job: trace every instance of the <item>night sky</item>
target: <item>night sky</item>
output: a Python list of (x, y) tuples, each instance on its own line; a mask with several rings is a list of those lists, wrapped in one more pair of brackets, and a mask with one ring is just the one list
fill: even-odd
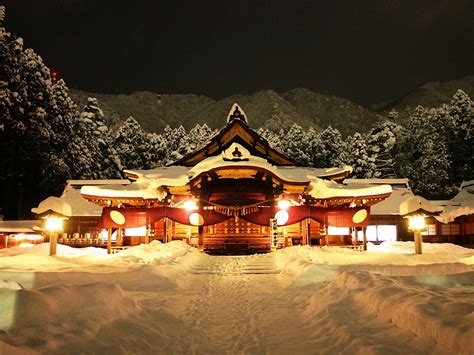
[(345, 97), (362, 104), (368, 104), (401, 95), (426, 82), (456, 79), (474, 73), (474, 0), (389, 0), (327, 1), (273, 0), (225, 1), (171, 1), (27, 0), (2, 1), (7, 6), (6, 29), (25, 39), (25, 44), (41, 55), (49, 67), (54, 67), (71, 87), (93, 92), (118, 93), (146, 90), (162, 93), (194, 93), (219, 98), (238, 93), (251, 93), (263, 89), (273, 89), (280, 92), (303, 86), (317, 92)]

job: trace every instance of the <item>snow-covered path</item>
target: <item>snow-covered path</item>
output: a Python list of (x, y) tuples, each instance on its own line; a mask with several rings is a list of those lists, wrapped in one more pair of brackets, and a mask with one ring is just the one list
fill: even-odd
[[(27, 252), (19, 250), (4, 251), (0, 258), (0, 353), (23, 353), (27, 350), (52, 353), (197, 353), (301, 354), (305, 353), (438, 354), (454, 353), (469, 354), (474, 351), (474, 251), (453, 246), (449, 252), (422, 255), (370, 252), (366, 254), (329, 248), (291, 248), (277, 253), (239, 257), (220, 257), (204, 255), (182, 243), (173, 242), (168, 245), (149, 244), (112, 256), (102, 255), (102, 251), (61, 249), (63, 256), (50, 258), (40, 249)], [(405, 245), (392, 245), (392, 250)]]

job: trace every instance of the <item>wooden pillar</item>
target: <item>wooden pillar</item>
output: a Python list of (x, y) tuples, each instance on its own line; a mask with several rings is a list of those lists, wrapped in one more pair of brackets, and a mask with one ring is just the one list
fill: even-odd
[(306, 218), (305, 222), (304, 222), (306, 226), (306, 234), (307, 244), (310, 245), (311, 245), (311, 220), (308, 216), (308, 218)]
[(169, 218), (165, 217), (163, 219), (163, 242), (166, 243), (168, 242), (168, 219)]
[(362, 227), (363, 243), (363, 250), (366, 251), (367, 251), (367, 235), (366, 230), (367, 232), (367, 227)]
[(150, 225), (147, 225), (146, 228), (145, 243), (145, 244), (149, 244), (149, 239), (150, 229)]
[(422, 254), (422, 236), (420, 231), (415, 231), (414, 234), (415, 249), (415, 253), (420, 254)]
[(119, 228), (117, 230), (116, 245), (121, 245), (122, 243), (122, 230), (123, 229)]
[(199, 226), (198, 229), (198, 251), (204, 251), (204, 228), (203, 226)]
[(50, 247), (49, 251), (49, 255), (52, 256), (56, 255), (57, 251), (57, 234), (55, 233), (50, 233), (50, 243), (49, 247)]
[(352, 228), (353, 244), (355, 247), (358, 246), (358, 236), (356, 227), (352, 227), (351, 230)]
[(302, 231), (301, 235), (302, 233), (301, 244), (303, 245), (307, 245), (307, 227), (306, 220), (303, 220), (301, 223)]
[(110, 254), (111, 254), (112, 235), (112, 228), (108, 228), (107, 241), (107, 253)]

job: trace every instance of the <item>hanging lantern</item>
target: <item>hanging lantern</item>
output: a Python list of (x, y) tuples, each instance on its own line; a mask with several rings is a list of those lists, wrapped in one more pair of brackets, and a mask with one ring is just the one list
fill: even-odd
[(275, 215), (275, 219), (277, 220), (277, 224), (279, 225), (283, 225), (287, 223), (289, 219), (289, 215), (288, 211), (284, 210), (279, 210)]
[(196, 226), (202, 226), (204, 223), (204, 219), (202, 215), (196, 212), (194, 213), (192, 213), (189, 217), (189, 221), (191, 225)]

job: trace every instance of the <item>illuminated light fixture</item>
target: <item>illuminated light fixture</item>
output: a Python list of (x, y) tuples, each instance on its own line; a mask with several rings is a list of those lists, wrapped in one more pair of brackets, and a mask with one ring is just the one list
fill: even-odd
[(185, 200), (183, 203), (184, 208), (189, 211), (195, 210), (199, 208), (194, 200)]
[(125, 222), (125, 217), (121, 212), (114, 210), (110, 212), (110, 217), (114, 223), (121, 225), (123, 225)]
[(47, 217), (46, 220), (45, 229), (50, 232), (59, 232), (63, 230), (63, 218), (53, 217)]
[(288, 222), (289, 218), (289, 213), (285, 210), (282, 209), (275, 214), (275, 219), (277, 220), (277, 224), (280, 225), (284, 225)]
[(194, 212), (196, 213), (192, 213), (189, 217), (189, 221), (191, 225), (196, 226), (202, 226), (204, 223), (204, 219), (202, 215), (198, 213)]
[(282, 210), (286, 210), (291, 206), (291, 202), (289, 200), (285, 199), (281, 199), (278, 203), (278, 207)]
[(352, 221), (355, 223), (361, 223), (366, 219), (368, 214), (367, 211), (368, 210), (362, 209), (353, 214)]
[(409, 228), (411, 231), (418, 232), (424, 231), (426, 228), (425, 219), (424, 215), (418, 214), (416, 215), (411, 215), (408, 217), (409, 223)]

